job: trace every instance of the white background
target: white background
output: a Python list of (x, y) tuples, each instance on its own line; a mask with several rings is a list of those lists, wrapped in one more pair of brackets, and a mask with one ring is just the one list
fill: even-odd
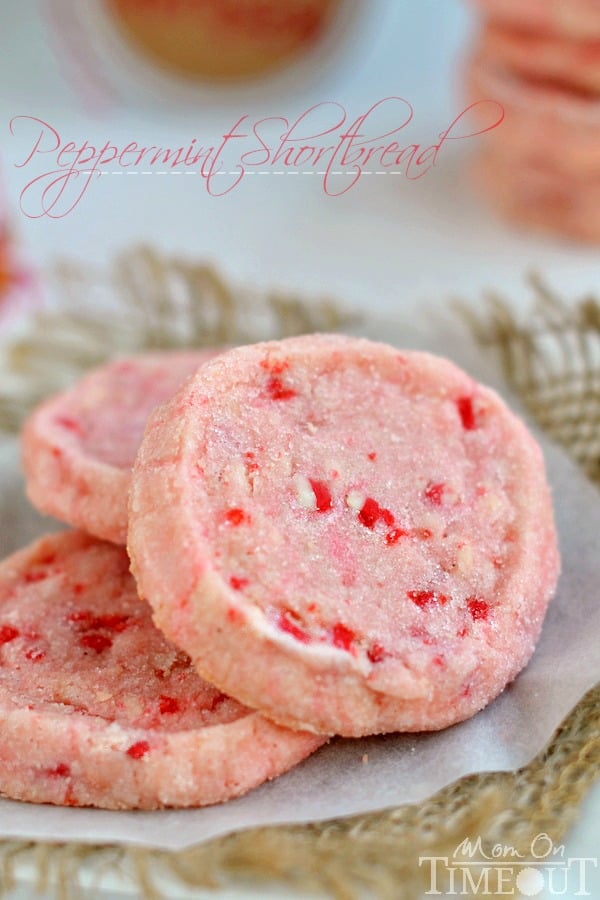
[[(199, 142), (216, 140), (243, 112), (255, 118), (271, 114), (294, 118), (315, 102), (332, 99), (344, 104), (353, 119), (382, 97), (398, 95), (409, 99), (415, 110), (415, 134), (430, 144), (464, 106), (460, 97), (459, 62), (473, 24), (466, 10), (453, 0), (372, 0), (349, 27), (346, 39), (327, 64), (321, 61), (280, 89), (256, 87), (242, 98), (201, 96), (180, 108), (172, 103), (135, 102), (136, 88), (125, 83), (123, 92), (131, 101), (91, 116), (73, 82), (80, 80), (66, 58), (58, 62), (37, 0), (21, 0), (17, 3), (3, 2), (0, 11), (0, 154), (3, 176), (16, 227), (28, 258), (41, 267), (63, 255), (103, 264), (126, 246), (148, 241), (166, 252), (211, 260), (235, 280), (259, 287), (280, 287), (308, 294), (334, 296), (360, 307), (384, 312), (413, 310), (427, 300), (461, 295), (476, 302), (486, 288), (499, 289), (520, 304), (525, 304), (524, 271), (535, 267), (569, 299), (600, 288), (599, 250), (516, 232), (497, 220), (470, 190), (466, 172), (469, 142), (451, 148), (434, 171), (416, 183), (388, 176), (366, 177), (351, 191), (338, 199), (325, 196), (319, 177), (249, 178), (224, 198), (209, 197), (200, 178), (146, 177), (104, 177), (94, 184), (75, 211), (61, 220), (30, 219), (17, 212), (28, 169), (15, 167), (31, 150), (31, 134), (9, 132), (8, 122), (15, 115), (38, 116), (53, 125), (65, 140), (111, 140), (123, 146), (133, 139), (171, 147), (197, 136)], [(568, 841), (568, 854), (597, 856), (600, 833), (600, 788), (584, 805), (584, 817)], [(600, 871), (591, 886), (592, 896), (600, 896)]]

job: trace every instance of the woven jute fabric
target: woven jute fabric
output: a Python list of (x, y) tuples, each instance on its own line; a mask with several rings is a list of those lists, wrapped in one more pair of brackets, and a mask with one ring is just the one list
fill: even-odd
[[(176, 884), (190, 888), (223, 885), (240, 879), (255, 884), (280, 884), (283, 891), (320, 891), (332, 897), (351, 898), (368, 892), (377, 897), (418, 898), (429, 886), (429, 867), (419, 865), (419, 857), (451, 856), (462, 840), (480, 838), (480, 846), (488, 855), (496, 845), (510, 846), (527, 857), (533, 840), (541, 834), (558, 846), (576, 817), (582, 799), (597, 776), (600, 762), (600, 685), (583, 697), (543, 751), (530, 764), (515, 772), (482, 774), (461, 779), (420, 804), (319, 824), (253, 829), (180, 852), (75, 844), (46, 844), (11, 841), (0, 842), (0, 872), (3, 889), (9, 889), (25, 862), (33, 865), (40, 889), (54, 891), (60, 898), (79, 897), (78, 876), (83, 868), (100, 882), (108, 871), (123, 873), (141, 897), (170, 896)], [(212, 345), (348, 327), (352, 319), (330, 300), (307, 303), (295, 297), (274, 294), (260, 298), (234, 292), (211, 267), (174, 259), (164, 259), (145, 247), (122, 256), (107, 275), (99, 276), (67, 263), (57, 269), (61, 301), (36, 315), (25, 333), (15, 336), (0, 354), (0, 431), (14, 433), (33, 403), (108, 355), (150, 348)], [(567, 305), (537, 277), (531, 276), (532, 302), (518, 313), (506, 298), (491, 294), (476, 305), (455, 304), (455, 311), (465, 325), (465, 335), (496, 353), (506, 379), (538, 424), (573, 455), (590, 479), (600, 484), (600, 303), (591, 296)], [(119, 299), (112, 316), (105, 312), (111, 296)], [(444, 872), (439, 873), (438, 889), (444, 890)]]

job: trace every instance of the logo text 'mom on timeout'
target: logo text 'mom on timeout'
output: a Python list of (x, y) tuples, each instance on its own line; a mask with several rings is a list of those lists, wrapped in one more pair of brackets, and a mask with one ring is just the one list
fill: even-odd
[(510, 845), (496, 844), (489, 853), (484, 851), (481, 836), (473, 842), (467, 838), (458, 845), (451, 856), (419, 856), (419, 865), (429, 871), (429, 889), (425, 892), (427, 896), (518, 896), (534, 897), (545, 891), (547, 896), (588, 897), (592, 896), (587, 884), (587, 878), (590, 870), (598, 867), (598, 859), (591, 857), (565, 857), (564, 846), (555, 846), (548, 834), (542, 833), (534, 838), (526, 855)]

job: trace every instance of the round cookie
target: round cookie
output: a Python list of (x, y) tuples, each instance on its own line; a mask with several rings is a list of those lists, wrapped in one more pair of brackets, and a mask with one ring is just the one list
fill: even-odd
[(566, 91), (570, 88), (600, 96), (600, 35), (595, 41), (571, 39), (559, 36), (540, 34), (508, 27), (491, 21), (486, 24), (480, 33), (480, 50), (483, 56), (525, 77), (556, 82), (563, 85)]
[(317, 732), (353, 736), (390, 731), (435, 730), (469, 717), (495, 697), (530, 659), (557, 578), (559, 562), (551, 503), (541, 452), (529, 432), (496, 395), (445, 360), (362, 340), (320, 334), (234, 349), (207, 364), (150, 419), (132, 476), (128, 548), (140, 591), (154, 608), (155, 621), (176, 644), (186, 649), (205, 678), (279, 722)]
[[(600, 162), (598, 150), (600, 143), (600, 96), (578, 91), (548, 81), (526, 78), (496, 63), (477, 48), (468, 61), (466, 69), (466, 87), (469, 101), (494, 100), (503, 105), (505, 117), (500, 127), (491, 132), (483, 144), (495, 148), (502, 147), (505, 154), (511, 154), (516, 161), (549, 166), (577, 176), (596, 178), (600, 173)], [(477, 115), (477, 108), (472, 112)]]
[(534, 31), (588, 40), (600, 38), (600, 2), (596, 0), (473, 0), (475, 6), (488, 17), (511, 26)]
[(131, 471), (148, 416), (156, 406), (170, 398), (186, 379), (202, 364), (216, 354), (216, 349), (182, 353), (164, 352), (117, 360), (93, 371), (68, 390), (49, 399), (34, 411), (25, 424), (22, 437), (22, 454), (29, 500), (40, 511), (100, 538), (125, 545), (127, 532), (127, 499)]
[(595, 180), (579, 179), (551, 167), (517, 162), (506, 156), (489, 148), (487, 152), (481, 153), (474, 162), (473, 172), (475, 183), (501, 214), (520, 226), (546, 232), (551, 232), (581, 241), (600, 244), (600, 174)]
[(322, 737), (282, 729), (203, 682), (184, 653), (173, 647), (153, 625), (150, 608), (138, 598), (125, 550), (74, 531), (46, 537), (0, 563), (0, 793), (14, 799), (74, 806), (93, 806), (118, 809), (201, 806), (232, 798), (286, 771), (323, 743)]
[(105, 0), (106, 8), (122, 35), (135, 49), (160, 67), (192, 81), (241, 81), (266, 75), (291, 63), (317, 41), (328, 25), (339, 0), (207, 0), (192, 2), (153, 0)]

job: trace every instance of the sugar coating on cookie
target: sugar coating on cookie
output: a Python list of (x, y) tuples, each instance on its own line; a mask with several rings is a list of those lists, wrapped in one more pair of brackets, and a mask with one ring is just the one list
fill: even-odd
[(98, 537), (125, 545), (127, 529), (127, 498), (131, 471), (148, 416), (157, 405), (169, 399), (187, 378), (219, 351), (203, 350), (188, 353), (172, 352), (149, 354), (114, 361), (90, 373), (70, 389), (43, 403), (29, 418), (23, 432), (22, 447), (28, 497), (39, 510)]
[(205, 365), (175, 397), (151, 417), (135, 466), (130, 497), (129, 552), (141, 592), (153, 606), (158, 627), (191, 655), (203, 677), (279, 722), (320, 732), (353, 736), (378, 732), (438, 729), (472, 715), (496, 696), (530, 659), (557, 578), (559, 563), (551, 503), (541, 451), (523, 424), (499, 398), (446, 360), (362, 340), (321, 334), (235, 349)]
[(226, 800), (286, 771), (323, 742), (311, 735), (281, 729), (200, 679), (186, 654), (169, 643), (153, 624), (149, 607), (138, 598), (125, 550), (75, 531), (45, 538), (0, 563), (0, 793), (14, 799), (74, 806), (151, 809), (166, 806), (200, 806)]

